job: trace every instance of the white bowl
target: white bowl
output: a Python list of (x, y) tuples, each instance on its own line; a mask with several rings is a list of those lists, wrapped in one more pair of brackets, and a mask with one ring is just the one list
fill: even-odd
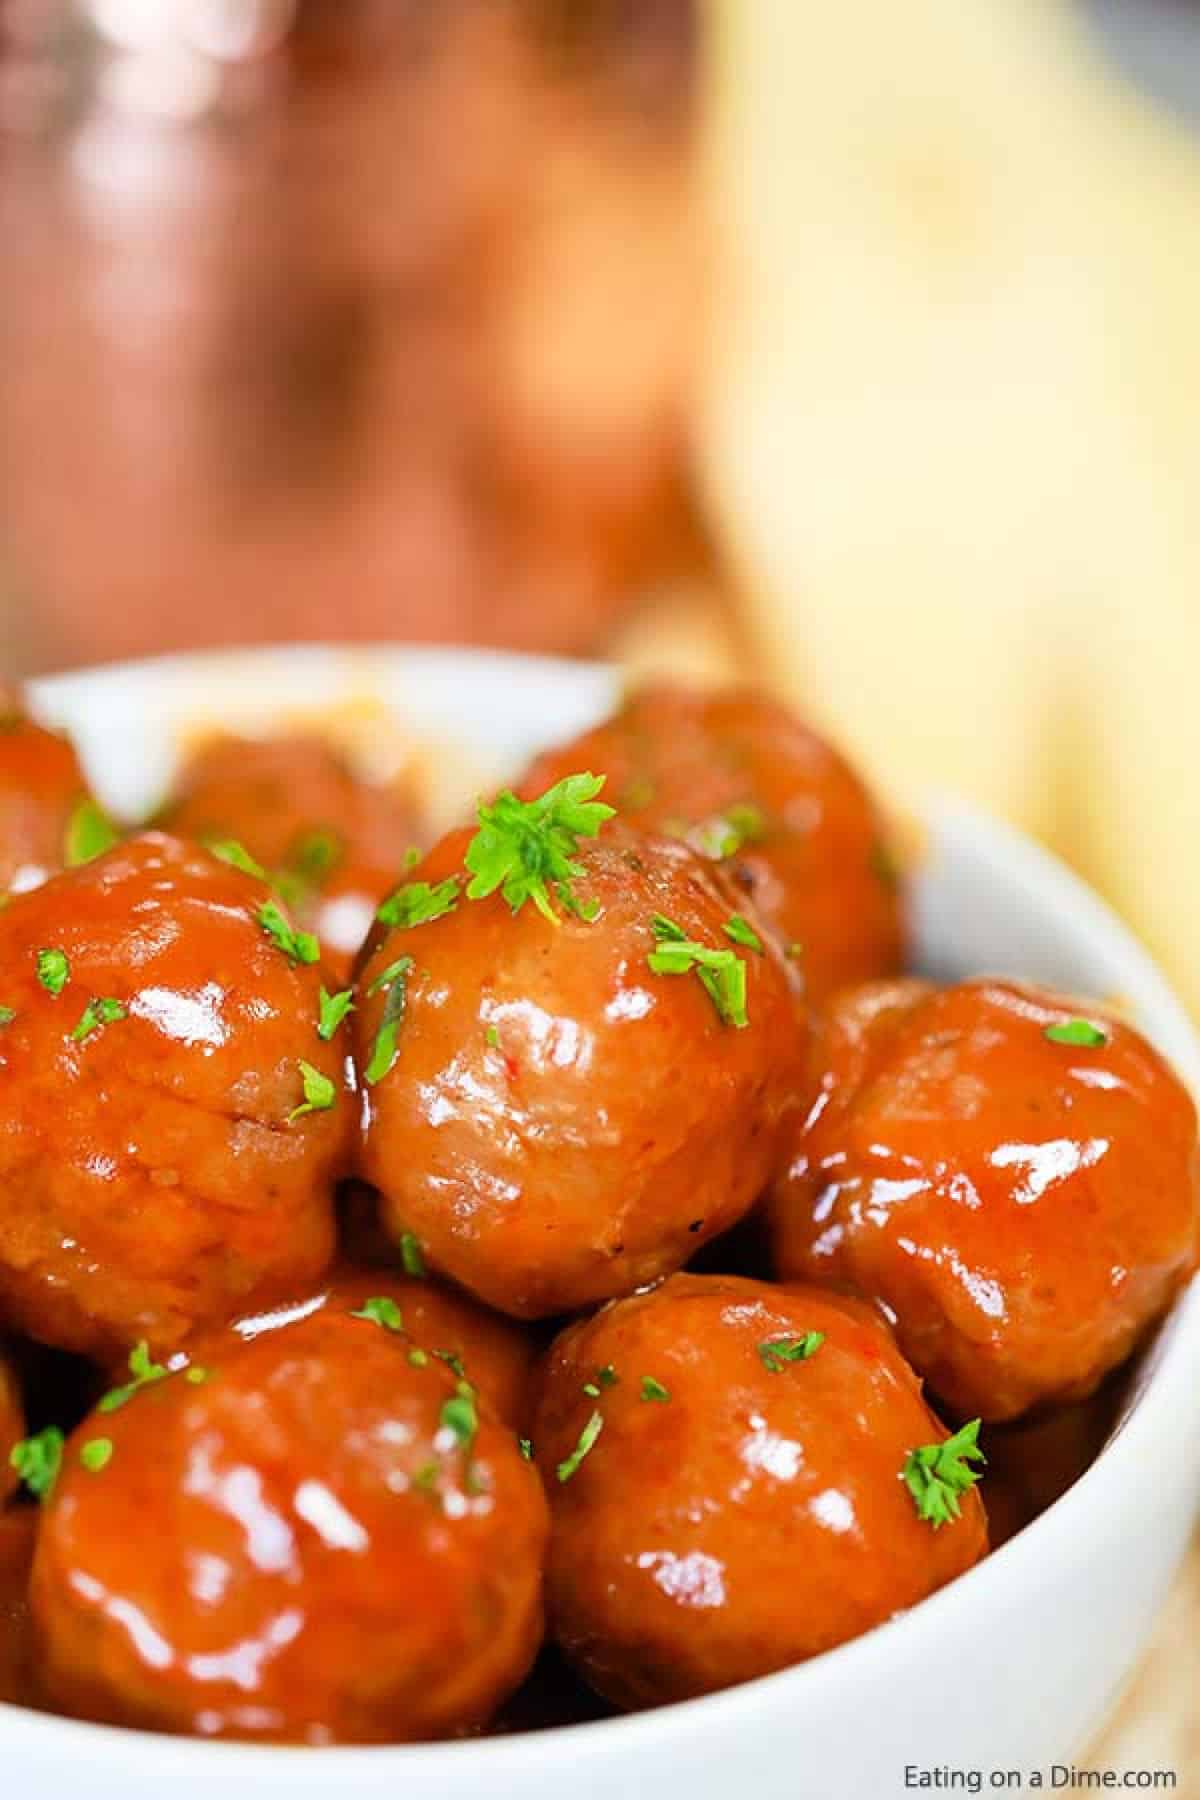
[[(6, 1794), (83, 1791), (101, 1800), (213, 1800), (213, 1795), (422, 1797), (450, 1800), (514, 1793), (527, 1800), (616, 1800), (651, 1792), (681, 1800), (724, 1800), (734, 1789), (760, 1800), (869, 1800), (916, 1790), (905, 1770), (965, 1770), (1043, 1772), (1080, 1754), (1131, 1668), (1184, 1550), (1200, 1498), (1200, 1288), (1193, 1284), (1160, 1334), (1114, 1436), (1085, 1476), (1041, 1518), (978, 1567), (906, 1615), (815, 1661), (703, 1700), (636, 1716), (521, 1736), (447, 1745), (317, 1751), (218, 1744), (92, 1727), (0, 1705), (0, 1768)], [(129, 809), (153, 805), (166, 778), (180, 725), (225, 713), (234, 721), (370, 693), (394, 705), (421, 735), (464, 742), (482, 779), (506, 774), (534, 749), (593, 721), (613, 703), (615, 677), (598, 667), (480, 653), (380, 648), (375, 651), (300, 650), (165, 660), (59, 678), (33, 688), (38, 710), (73, 731), (105, 796)], [(1101, 996), (1120, 995), (1194, 1089), (1200, 1086), (1200, 1051), (1184, 1013), (1143, 951), (1103, 905), (1056, 861), (1013, 832), (954, 803), (929, 806), (930, 854), (915, 881), (918, 948), (921, 964), (947, 977), (982, 971), (1019, 973)]]

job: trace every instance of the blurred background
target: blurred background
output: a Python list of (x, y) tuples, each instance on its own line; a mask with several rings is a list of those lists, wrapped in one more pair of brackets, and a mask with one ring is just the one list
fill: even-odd
[[(837, 734), (900, 805), (931, 783), (964, 791), (1052, 842), (1117, 903), (1200, 1007), (1197, 669), (1200, 664), (1200, 0), (582, 0), (0, 0), (0, 677), (176, 648), (304, 639), (484, 642), (715, 676), (765, 677)], [(1193, 1576), (1105, 1755), (1199, 1779)]]

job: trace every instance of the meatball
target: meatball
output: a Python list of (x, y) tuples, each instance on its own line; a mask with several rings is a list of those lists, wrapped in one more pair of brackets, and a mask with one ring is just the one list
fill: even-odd
[(0, 686), (0, 895), (31, 890), (68, 864), (80, 863), (115, 841), (116, 832), (91, 795), (76, 753), (66, 738), (36, 725), (24, 712), (14, 694)]
[(15, 1445), (23, 1438), (25, 1429), (23, 1409), (16, 1372), (0, 1350), (0, 1505), (6, 1495), (16, 1484), (17, 1476), (11, 1461), (11, 1454)]
[(611, 721), (536, 760), (520, 791), (536, 793), (571, 768), (607, 774), (609, 795), (625, 820), (644, 829), (682, 836), (703, 852), (719, 859), (803, 968), (808, 995), (818, 1003), (839, 986), (894, 972), (902, 966), (905, 936), (899, 883), (878, 810), (859, 776), (829, 744), (780, 705), (755, 692), (696, 693), (670, 686), (652, 686), (635, 693)]
[(443, 897), (438, 915), (391, 931), (364, 966), (353, 1021), (366, 1115), (362, 1174), (380, 1190), (383, 1218), (397, 1237), (414, 1240), (433, 1266), (501, 1310), (522, 1318), (551, 1315), (619, 1294), (677, 1269), (703, 1242), (733, 1225), (752, 1204), (776, 1163), (783, 1121), (795, 1102), (794, 1064), (802, 1057), (806, 1026), (791, 970), (774, 945), (742, 917), (718, 870), (680, 843), (643, 839), (610, 822), (598, 836), (576, 845), (576, 878), (544, 915), (532, 901), (514, 909), (499, 892), (471, 900), (462, 885), (470, 832), (450, 834), (417, 871), (412, 893)]
[(262, 739), (221, 736), (207, 742), (188, 761), (162, 819), (172, 832), (202, 841), (233, 839), (273, 874), (300, 924), (318, 933), (327, 965), (343, 980), (370, 927), (376, 906), (399, 880), (409, 848), (420, 835), (420, 821), (412, 795), (399, 786), (376, 786), (358, 777), (330, 741), (313, 733)]
[[(742, 1278), (683, 1274), (650, 1293), (617, 1302), (562, 1334), (551, 1354), (534, 1436), (535, 1454), (550, 1493), (552, 1517), (547, 1593), (551, 1632), (587, 1680), (617, 1705), (634, 1708), (698, 1696), (803, 1660), (868, 1630), (952, 1580), (987, 1552), (986, 1522), (971, 1471), (973, 1433), (940, 1451), (946, 1436), (882, 1321), (864, 1306), (814, 1289), (784, 1289)], [(922, 1471), (934, 1465), (945, 1477), (940, 1506), (928, 1504)]]
[(1200, 1199), (1196, 1112), (1187, 1091), (1139, 1033), (1097, 1009), (1032, 986), (975, 979), (938, 992), (912, 982), (843, 996), (828, 1024), (819, 1096), (772, 1191), (769, 1216), (776, 1265), (783, 1275), (819, 1280), (869, 1296), (891, 1309), (904, 1353), (950, 1407), (998, 1421), (1086, 1397), (1164, 1311), (1192, 1268)]
[(541, 1641), (546, 1507), (539, 1480), (510, 1432), (436, 1359), (415, 1367), (403, 1338), (372, 1321), (325, 1309), (300, 1323), (241, 1344), (227, 1336), (219, 1355), (142, 1385), (115, 1411), (94, 1413), (68, 1440), (57, 1485), (44, 1509), (29, 1598), (42, 1681), (53, 1705), (81, 1717), (179, 1732), (315, 1743), (428, 1739), (478, 1727), (522, 1680)]
[(54, 879), (0, 911), (0, 1320), (46, 1343), (112, 1360), (140, 1338), (167, 1349), (198, 1322), (318, 1280), (334, 1249), (333, 1184), (348, 1158), (353, 1118), (341, 1047), (318, 1036), (321, 974), (303, 958), (313, 954), (264, 885), (197, 849), (149, 834)]
[(353, 1313), (370, 1310), (384, 1327), (402, 1334), (406, 1346), (441, 1361), (470, 1382), (500, 1420), (521, 1432), (527, 1429), (532, 1398), (533, 1373), (540, 1349), (529, 1329), (484, 1308), (467, 1295), (427, 1278), (376, 1270), (372, 1272), (342, 1268), (334, 1273), (324, 1287), (299, 1301), (238, 1319), (233, 1327), (240, 1338), (253, 1339), (323, 1310)]

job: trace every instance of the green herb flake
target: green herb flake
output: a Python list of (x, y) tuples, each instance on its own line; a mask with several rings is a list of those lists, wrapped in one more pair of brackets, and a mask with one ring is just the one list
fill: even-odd
[(39, 950), (36, 957), (37, 977), (43, 988), (54, 997), (60, 996), (70, 979), (70, 967), (67, 957), (61, 949), (52, 948)]
[(423, 1492), (431, 1492), (435, 1487), (440, 1471), (437, 1461), (427, 1461), (416, 1470), (412, 1478), (413, 1486)]
[(354, 1008), (354, 998), (353, 989), (343, 990), (331, 995), (322, 984), (319, 994), (319, 1021), (317, 1029), (319, 1038), (326, 1042), (330, 1042), (348, 1015)]
[(306, 832), (289, 852), (286, 860), (289, 867), (313, 885), (318, 885), (330, 875), (342, 859), (344, 852), (342, 841), (338, 834), (331, 829), (317, 827)]
[(435, 886), (422, 882), (410, 882), (403, 885), (382, 902), (377, 911), (377, 919), (385, 925), (396, 928), (407, 929), (438, 920), (453, 911), (457, 906), (459, 895), (459, 885), (456, 877), (451, 877)]
[(459, 1448), (465, 1452), (469, 1452), (477, 1434), (479, 1425), (478, 1415), (473, 1394), (465, 1383), (460, 1383), (458, 1391), (442, 1405), (440, 1416), (440, 1426), (453, 1434)]
[(110, 818), (93, 798), (86, 796), (77, 803), (70, 816), (65, 832), (64, 855), (66, 866), (74, 867), (87, 863), (114, 847), (119, 842), (119, 833)]
[(747, 920), (741, 914), (732, 914), (723, 927), (726, 936), (732, 941), (759, 953), (763, 953), (763, 944), (757, 933)]
[(452, 1350), (433, 1350), (433, 1356), (449, 1366), (458, 1378), (462, 1381), (466, 1381), (466, 1371), (460, 1355)]
[(582, 1390), (585, 1395), (592, 1398), (598, 1398), (603, 1390), (616, 1385), (618, 1376), (614, 1366), (610, 1363), (596, 1370), (591, 1380), (584, 1384)]
[(400, 1247), (402, 1263), (405, 1273), (414, 1278), (425, 1278), (426, 1268), (420, 1244), (415, 1235), (410, 1232), (404, 1232), (400, 1239)]
[(918, 1517), (936, 1529), (959, 1518), (961, 1510), (960, 1497), (979, 1480), (979, 1472), (968, 1466), (972, 1462), (986, 1463), (986, 1459), (977, 1442), (981, 1421), (977, 1417), (944, 1442), (921, 1446), (909, 1453), (900, 1475), (913, 1498)]
[(185, 1383), (196, 1386), (205, 1384), (210, 1378), (211, 1372), (207, 1367), (196, 1364), (188, 1366), (184, 1374)]
[(1064, 1022), (1055, 1023), (1044, 1027), (1044, 1037), (1052, 1043), (1083, 1048), (1100, 1048), (1106, 1046), (1109, 1040), (1108, 1032), (1087, 1019), (1076, 1017)]
[(15, 1010), (8, 1006), (0, 1005), (0, 1028), (3, 1028), (11, 1024), (17, 1016)]
[(594, 1410), (584, 1426), (574, 1448), (566, 1458), (557, 1465), (556, 1474), (559, 1483), (565, 1483), (575, 1475), (585, 1459), (593, 1449), (603, 1429), (603, 1418), (599, 1410)]
[(574, 855), (581, 838), (594, 838), (616, 809), (594, 798), (604, 786), (605, 777), (582, 773), (565, 777), (533, 801), (524, 802), (505, 789), (491, 805), (481, 804), (478, 809), (479, 828), (468, 846), (464, 861), (473, 878), (465, 891), (471, 900), (486, 898), (498, 889), (515, 914), (529, 899), (551, 923), (558, 923), (553, 901), (585, 921), (595, 917), (599, 907), (593, 902), (583, 906), (573, 893), (573, 885), (586, 872)]
[(404, 1329), (402, 1313), (395, 1300), (387, 1296), (375, 1296), (366, 1299), (362, 1307), (352, 1312), (350, 1316), (369, 1321), (391, 1332), (402, 1333)]
[(142, 1388), (167, 1378), (171, 1372), (166, 1366), (151, 1359), (147, 1340), (142, 1339), (135, 1346), (128, 1357), (128, 1367), (133, 1380), (109, 1391), (99, 1399), (97, 1410), (103, 1413), (110, 1413), (119, 1409)]
[(106, 1025), (126, 1019), (128, 1015), (126, 1007), (115, 998), (105, 997), (89, 1002), (76, 1026), (70, 1035), (73, 1042), (82, 1042)]
[(429, 1361), (428, 1355), (422, 1348), (414, 1347), (408, 1351), (408, 1361), (411, 1366), (422, 1368), (427, 1366)]
[(689, 939), (676, 923), (660, 914), (654, 914), (652, 928), (658, 947), (648, 954), (647, 960), (652, 972), (665, 975), (681, 975), (694, 972), (709, 995), (721, 1020), (739, 1029), (747, 1027), (749, 1021), (746, 1006), (746, 965), (732, 949), (715, 949)]
[(335, 1103), (336, 1091), (335, 1082), (302, 1058), (298, 1065), (302, 1077), (304, 1100), (287, 1116), (290, 1124), (306, 1114), (332, 1109)]
[(381, 990), (387, 991), (382, 1017), (370, 1058), (364, 1071), (364, 1078), (368, 1085), (375, 1086), (391, 1071), (397, 1059), (399, 1032), (407, 1006), (407, 976), (414, 966), (412, 956), (402, 956), (383, 970), (367, 989), (368, 997), (374, 996)]
[(79, 1460), (84, 1469), (91, 1473), (98, 1473), (106, 1467), (113, 1455), (113, 1441), (105, 1436), (88, 1440), (80, 1447)]
[(272, 899), (265, 902), (258, 910), (256, 917), (261, 927), (278, 949), (292, 962), (307, 965), (315, 964), (319, 959), (319, 945), (315, 934), (296, 930), (278, 901)]
[(533, 1449), (531, 1440), (526, 1437), (518, 1437), (517, 1441), (519, 1452), (522, 1458), (527, 1461), (533, 1461)]
[(48, 1426), (38, 1433), (20, 1441), (13, 1446), (9, 1456), (9, 1464), (32, 1495), (41, 1500), (47, 1499), (52, 1492), (61, 1466), (65, 1438), (63, 1432), (55, 1426)]
[(490, 1024), (486, 1029), (485, 1036), (485, 1041), (490, 1048), (499, 1048), (500, 1044), (500, 1037), (498, 1029), (494, 1024)]
[(252, 857), (239, 841), (231, 839), (204, 838), (204, 848), (215, 858), (245, 874), (265, 882), (270, 880), (266, 870)]
[(765, 1341), (758, 1344), (757, 1353), (765, 1368), (772, 1373), (779, 1373), (789, 1364), (808, 1360), (815, 1355), (825, 1341), (825, 1333), (818, 1331), (809, 1331), (798, 1336)]
[(671, 1397), (668, 1389), (653, 1376), (643, 1376), (641, 1384), (641, 1398), (643, 1402), (669, 1402)]

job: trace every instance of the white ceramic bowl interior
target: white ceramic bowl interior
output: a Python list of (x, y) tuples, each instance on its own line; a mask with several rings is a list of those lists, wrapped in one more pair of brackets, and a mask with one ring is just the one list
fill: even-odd
[[(449, 1745), (310, 1751), (210, 1743), (107, 1730), (0, 1705), (0, 1793), (85, 1793), (100, 1800), (191, 1800), (255, 1793), (261, 1800), (416, 1795), (452, 1800), (512, 1793), (533, 1800), (618, 1800), (652, 1791), (666, 1800), (723, 1800), (735, 1790), (761, 1800), (870, 1800), (911, 1792), (905, 1769), (967, 1769), (1045, 1771), (1080, 1754), (1132, 1666), (1186, 1544), (1200, 1497), (1200, 1288), (1183, 1297), (1141, 1368), (1127, 1411), (1098, 1461), (1053, 1508), (968, 1575), (903, 1617), (815, 1661), (713, 1697), (648, 1714), (521, 1736)], [(79, 674), (35, 684), (36, 710), (72, 732), (104, 797), (128, 814), (152, 807), (163, 792), (181, 736), (196, 718), (245, 726), (366, 697), (396, 709), (406, 727), (429, 745), (458, 744), (480, 783), (512, 773), (533, 750), (591, 723), (612, 705), (617, 681), (605, 668), (496, 654), (383, 648), (364, 652), (306, 649), (170, 659)], [(1120, 997), (1194, 1088), (1200, 1088), (1200, 1052), (1187, 1019), (1147, 956), (1107, 909), (1056, 861), (1013, 832), (952, 802), (928, 806), (929, 853), (914, 882), (919, 963), (945, 977), (986, 971), (1022, 974), (1084, 993)]]

